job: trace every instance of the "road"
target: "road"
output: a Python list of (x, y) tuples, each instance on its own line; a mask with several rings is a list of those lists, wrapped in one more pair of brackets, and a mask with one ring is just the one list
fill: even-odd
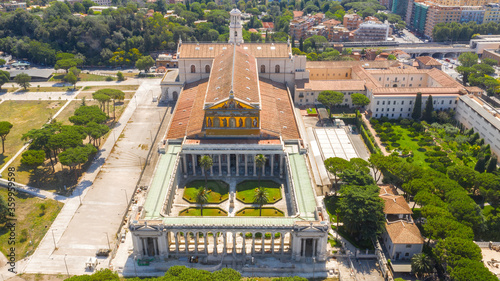
[[(160, 95), (159, 79), (144, 79), (141, 85), (113, 131), (102, 148), (98, 157), (83, 176), (74, 194), (70, 197), (33, 255), (21, 271), (27, 273), (64, 274), (68, 272), (72, 275), (85, 273), (84, 264), (89, 257), (94, 257), (97, 249), (109, 247), (113, 248), (116, 243), (115, 235), (120, 228), (126, 209), (127, 200), (130, 200), (141, 173), (141, 169), (149, 150), (152, 146), (152, 140), (155, 136), (161, 120), (167, 111), (168, 107), (160, 107), (152, 102), (151, 95)], [(99, 259), (99, 268), (106, 268), (109, 263), (109, 259)]]

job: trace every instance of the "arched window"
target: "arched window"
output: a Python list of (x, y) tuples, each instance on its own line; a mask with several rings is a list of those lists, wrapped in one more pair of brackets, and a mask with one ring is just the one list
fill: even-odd
[(261, 65), (261, 73), (265, 73), (265, 65)]
[(196, 67), (193, 65), (191, 65), (191, 73), (195, 73), (196, 71)]
[(206, 73), (210, 73), (210, 65), (206, 65), (205, 67), (205, 71)]
[(275, 73), (280, 73), (280, 67), (281, 66), (277, 65), (275, 67)]

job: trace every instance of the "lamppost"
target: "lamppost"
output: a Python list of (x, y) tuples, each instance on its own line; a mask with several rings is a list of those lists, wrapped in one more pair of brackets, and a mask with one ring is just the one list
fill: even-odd
[(106, 237), (108, 245), (108, 249), (111, 250), (109, 239), (108, 234), (107, 232), (103, 232), (106, 234)]
[(68, 268), (66, 261), (66, 258), (67, 254), (65, 254), (64, 259), (64, 261), (67, 273), (68, 278), (70, 278), (70, 276)]
[(57, 248), (54, 234), (54, 229), (51, 230), (52, 234), (53, 240), (55, 251)]

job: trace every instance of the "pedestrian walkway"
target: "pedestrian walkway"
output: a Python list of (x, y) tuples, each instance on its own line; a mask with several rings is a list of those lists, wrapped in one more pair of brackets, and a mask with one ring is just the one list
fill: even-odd
[(362, 114), (362, 118), (364, 123), (366, 124), (368, 129), (373, 136), (375, 140), (376, 145), (380, 148), (384, 156), (388, 156), (391, 154), (386, 151), (385, 146), (383, 146), (376, 132), (371, 125), (371, 124), (364, 114)]

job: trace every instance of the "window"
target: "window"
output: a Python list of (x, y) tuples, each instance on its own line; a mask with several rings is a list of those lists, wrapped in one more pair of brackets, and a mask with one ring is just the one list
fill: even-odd
[(397, 87), (397, 84), (393, 84), (393, 87)]
[(412, 84), (409, 84), (409, 87), (412, 87)]
[(443, 101), (442, 99), (441, 104), (444, 104), (444, 100)]
[(210, 66), (208, 65), (205, 66), (205, 71), (206, 73), (210, 73)]
[(413, 81), (413, 77), (411, 77), (411, 81)]
[(403, 81), (405, 81), (405, 77), (403, 77)]
[(403, 109), (403, 108), (401, 108), (400, 110), (402, 113)]
[(348, 99), (345, 99), (345, 102), (348, 102)]
[(384, 108), (382, 108), (381, 110), (383, 113), (384, 109)]
[(406, 244), (406, 248), (411, 248), (413, 246), (410, 244)]
[(382, 101), (382, 105), (385, 105), (385, 101)]
[(391, 117), (394, 117), (394, 114), (392, 114)]
[(435, 101), (434, 99), (433, 104), (436, 104), (436, 100)]
[(422, 81), (422, 77), (420, 77), (420, 81)]
[(388, 101), (388, 105), (392, 104), (391, 103), (391, 101)]
[(265, 73), (265, 65), (261, 65), (261, 73)]
[(381, 77), (379, 77), (379, 81), (381, 81)]
[(393, 108), (393, 113), (395, 110), (395, 108)]
[(345, 75), (346, 79), (348, 77), (348, 73), (346, 73)]
[(449, 104), (452, 104), (452, 100), (451, 101), (450, 99)]
[(281, 66), (277, 65), (275, 67), (275, 73), (280, 73), (280, 67)]
[(402, 87), (405, 87), (405, 84), (402, 84)]
[(235, 31), (234, 35), (235, 33), (235, 37), (238, 37), (237, 31)]
[(193, 65), (191, 65), (191, 73), (196, 73), (196, 67)]
[(409, 103), (411, 106), (412, 102), (412, 101), (410, 101)]
[(376, 112), (378, 112), (378, 110), (380, 109), (376, 108)]
[(409, 253), (405, 253), (405, 256), (408, 257), (409, 255)]
[(457, 104), (457, 100), (455, 100), (455, 104)]
[(403, 102), (402, 100), (401, 105), (404, 105), (404, 101)]
[(378, 116), (378, 114), (375, 114), (376, 119)]
[(381, 104), (380, 103), (380, 101), (377, 101), (377, 105)]

